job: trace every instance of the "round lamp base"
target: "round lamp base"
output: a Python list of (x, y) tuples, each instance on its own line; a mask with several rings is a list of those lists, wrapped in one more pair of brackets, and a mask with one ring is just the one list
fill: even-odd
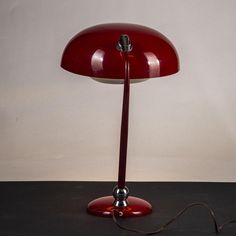
[(127, 217), (142, 216), (149, 214), (152, 212), (152, 208), (151, 204), (144, 200), (136, 197), (129, 196), (127, 200), (128, 202), (128, 206), (126, 207), (117, 207), (113, 206), (114, 198), (113, 196), (106, 196), (94, 200), (89, 203), (87, 208), (87, 212), (92, 215), (108, 217), (112, 216), (112, 211), (116, 210), (118, 214), (119, 211), (119, 216), (123, 217)]

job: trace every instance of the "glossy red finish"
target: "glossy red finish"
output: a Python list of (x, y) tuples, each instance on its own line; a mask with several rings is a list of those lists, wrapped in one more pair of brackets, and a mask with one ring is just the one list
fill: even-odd
[[(171, 42), (164, 36), (156, 30), (146, 27), (134, 24), (113, 23), (99, 25), (85, 29), (79, 33), (69, 42), (64, 51), (62, 58), (61, 65), (65, 70), (78, 74), (96, 78), (98, 81), (112, 83), (124, 83), (124, 90), (122, 114), (119, 166), (118, 185), (121, 189), (125, 187), (126, 161), (127, 157), (128, 126), (129, 108), (129, 98), (130, 82), (135, 82), (150, 78), (170, 75), (179, 71), (179, 62), (177, 53)], [(128, 206), (123, 208), (118, 208), (113, 205), (114, 200), (114, 196), (107, 196), (90, 202), (87, 209), (88, 213), (99, 216), (111, 216), (114, 209), (119, 211), (123, 217), (140, 216), (148, 214), (152, 212), (152, 208), (150, 204), (144, 200), (134, 197), (128, 197)], [(133, 47), (131, 51), (126, 52), (122, 52), (117, 49), (117, 43), (121, 35), (127, 34)]]
[(179, 71), (179, 62), (177, 53), (171, 42), (163, 35), (154, 29), (134, 24), (114, 23), (102, 24), (85, 29), (72, 38), (65, 48), (62, 58), (61, 65), (65, 70), (78, 74), (98, 78), (124, 79), (124, 66), (122, 58), (122, 53), (116, 49), (117, 42), (121, 34), (127, 34), (131, 41), (133, 48), (128, 57), (130, 65), (130, 79), (150, 78), (170, 75)]
[(125, 70), (124, 79), (123, 97), (122, 114), (121, 124), (120, 141), (119, 162), (118, 181), (117, 186), (118, 184), (118, 188), (122, 189), (125, 188), (126, 168), (127, 157), (128, 137), (129, 117), (129, 102), (130, 90), (129, 65), (129, 61), (128, 59), (129, 53), (124, 53), (123, 56), (124, 66)]
[(118, 211), (120, 216), (124, 217), (143, 216), (151, 213), (152, 211), (152, 206), (146, 201), (142, 199), (130, 196), (128, 198), (128, 205), (129, 206), (120, 208), (116, 207), (113, 206), (114, 199), (113, 196), (105, 196), (107, 197), (102, 197), (94, 200), (88, 204), (87, 212), (94, 215), (108, 217), (112, 216), (112, 211), (116, 210), (117, 211)]

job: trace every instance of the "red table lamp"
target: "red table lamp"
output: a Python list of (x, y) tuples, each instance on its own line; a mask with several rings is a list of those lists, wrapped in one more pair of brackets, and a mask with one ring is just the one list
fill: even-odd
[(114, 23), (109, 24), (102, 24), (85, 29), (73, 37), (67, 45), (62, 56), (61, 67), (68, 71), (81, 75), (89, 76), (101, 82), (110, 83), (124, 83), (123, 103), (120, 140), (118, 183), (113, 192), (113, 196), (102, 197), (94, 200), (88, 204), (87, 212), (91, 214), (101, 216), (111, 216), (114, 210), (118, 211), (120, 216), (128, 217), (129, 216), (139, 216), (151, 213), (152, 207), (147, 201), (135, 197), (129, 196), (129, 191), (125, 184), (128, 132), (129, 102), (129, 98), (130, 82), (139, 82), (150, 78), (166, 76), (176, 73), (179, 69), (179, 62), (177, 53), (173, 45), (167, 38), (157, 31), (150, 28), (134, 24)]

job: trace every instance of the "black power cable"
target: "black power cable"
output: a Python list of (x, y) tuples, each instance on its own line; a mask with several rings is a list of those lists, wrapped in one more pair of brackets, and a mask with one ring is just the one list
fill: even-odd
[(152, 235), (157, 234), (162, 232), (172, 223), (184, 213), (189, 209), (193, 207), (199, 206), (203, 207), (208, 210), (210, 214), (213, 221), (216, 233), (220, 233), (226, 225), (233, 224), (231, 223), (236, 223), (236, 219), (232, 219), (227, 221), (220, 225), (217, 223), (214, 211), (210, 208), (208, 204), (204, 203), (199, 203), (195, 202), (197, 203), (192, 203), (187, 205), (185, 208), (180, 211), (172, 218), (167, 222), (156, 230), (152, 231), (144, 231), (132, 228), (127, 227), (122, 225), (118, 222), (118, 217), (120, 216), (120, 212), (118, 209), (114, 209), (112, 213), (112, 217), (115, 224), (120, 228), (127, 231), (145, 235)]

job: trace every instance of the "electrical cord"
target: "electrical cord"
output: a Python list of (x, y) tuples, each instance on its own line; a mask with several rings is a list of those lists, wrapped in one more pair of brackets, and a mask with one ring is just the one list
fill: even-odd
[(197, 203), (192, 203), (187, 205), (185, 208), (180, 211), (172, 218), (156, 230), (152, 231), (144, 231), (124, 226), (118, 222), (118, 217), (122, 215), (119, 214), (121, 213), (118, 209), (114, 209), (112, 212), (112, 217), (114, 222), (119, 228), (130, 232), (134, 232), (139, 234), (148, 235), (152, 235), (157, 234), (162, 232), (172, 223), (184, 213), (189, 209), (193, 207), (199, 206), (203, 207), (208, 210), (210, 214), (214, 224), (215, 230), (216, 233), (220, 233), (226, 225), (233, 224), (231, 223), (236, 223), (236, 219), (232, 219), (227, 221), (220, 225), (217, 223), (214, 211), (210, 208), (208, 204), (199, 202), (201, 203), (195, 202)]

